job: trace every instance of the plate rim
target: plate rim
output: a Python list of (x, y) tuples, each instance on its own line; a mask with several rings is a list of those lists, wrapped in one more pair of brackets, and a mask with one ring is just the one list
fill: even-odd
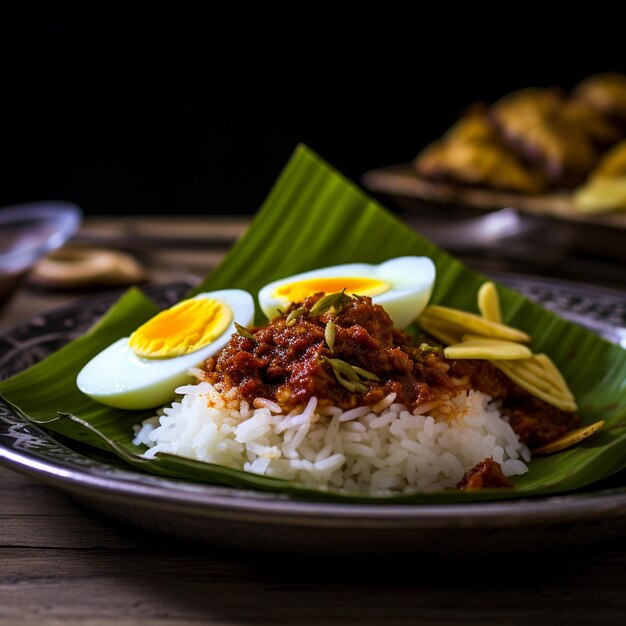
[(320, 523), (333, 526), (357, 523), (363, 527), (412, 528), (474, 527), (478, 524), (486, 528), (504, 528), (561, 523), (567, 521), (591, 521), (609, 516), (626, 518), (626, 486), (594, 492), (574, 493), (496, 501), (446, 504), (372, 504), (328, 502), (289, 498), (277, 494), (183, 481), (185, 491), (172, 489), (172, 479), (154, 476), (151, 485), (132, 480), (109, 479), (76, 469), (64, 468), (34, 455), (17, 453), (0, 443), (0, 465), (40, 480), (67, 493), (92, 499), (97, 494), (103, 500), (137, 506), (139, 497), (142, 505), (152, 509), (189, 513), (201, 517), (307, 526)]

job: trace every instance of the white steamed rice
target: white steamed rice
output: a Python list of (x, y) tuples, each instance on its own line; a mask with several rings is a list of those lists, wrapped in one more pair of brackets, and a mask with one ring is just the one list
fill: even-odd
[(462, 392), (441, 405), (423, 405), (411, 413), (403, 404), (394, 403), (395, 394), (391, 394), (374, 406), (360, 407), (346, 411), (331, 406), (317, 407), (317, 398), (311, 398), (305, 409), (284, 414), (274, 402), (259, 399), (252, 408), (245, 402), (227, 398), (206, 381), (177, 389), (182, 399), (139, 426), (133, 443), (150, 446), (144, 456), (151, 458), (160, 451), (244, 470), (258, 474), (298, 481), (313, 487), (379, 495), (389, 495), (456, 486), (465, 472), (487, 457), (499, 462), (506, 477), (526, 473), (530, 454), (489, 396), (476, 391)]

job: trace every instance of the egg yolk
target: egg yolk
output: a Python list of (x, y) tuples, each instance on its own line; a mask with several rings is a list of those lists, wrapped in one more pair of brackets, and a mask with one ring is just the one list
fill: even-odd
[(195, 351), (207, 345), (223, 334), (231, 322), (233, 317), (231, 309), (221, 301), (208, 299), (191, 299), (179, 303), (168, 309), (159, 313), (137, 329), (129, 338), (129, 347), (139, 357), (160, 359), (181, 356)]
[(301, 302), (307, 297), (318, 292), (329, 293), (341, 292), (344, 288), (347, 294), (363, 295), (372, 297), (389, 290), (391, 286), (387, 283), (378, 279), (367, 277), (316, 277), (278, 286), (272, 295), (274, 298), (293, 302)]

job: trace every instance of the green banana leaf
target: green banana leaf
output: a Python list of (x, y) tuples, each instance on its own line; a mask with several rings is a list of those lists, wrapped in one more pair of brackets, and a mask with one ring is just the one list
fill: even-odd
[[(505, 322), (531, 334), (533, 351), (548, 353), (562, 371), (577, 399), (583, 423), (606, 419), (606, 428), (574, 448), (532, 461), (528, 473), (514, 479), (515, 488), (462, 492), (454, 490), (381, 498), (321, 492), (290, 482), (169, 455), (146, 461), (132, 442), (133, 428), (151, 413), (114, 410), (89, 400), (76, 389), (75, 378), (82, 365), (114, 340), (127, 334), (155, 313), (155, 305), (134, 289), (119, 300), (90, 332), (33, 367), (0, 384), (0, 394), (23, 415), (53, 432), (112, 452), (136, 468), (171, 477), (277, 492), (298, 497), (351, 502), (388, 502), (434, 503), (524, 497), (581, 489), (626, 467), (626, 351), (559, 317), (508, 288), (498, 286)], [(401, 255), (424, 255), (432, 258), (437, 268), (437, 280), (431, 302), (477, 312), (476, 295), (483, 278), (407, 227), (306, 147), (299, 146), (244, 236), (232, 248), (222, 263), (193, 292), (237, 287), (255, 294), (264, 284), (287, 275), (329, 265), (350, 262), (376, 263)], [(263, 314), (257, 309), (257, 322), (264, 322)]]

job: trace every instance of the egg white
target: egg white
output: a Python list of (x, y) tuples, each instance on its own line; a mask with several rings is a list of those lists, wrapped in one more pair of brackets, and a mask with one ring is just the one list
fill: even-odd
[(318, 277), (365, 277), (382, 280), (390, 284), (390, 289), (378, 295), (372, 297), (372, 301), (383, 306), (397, 328), (404, 328), (414, 321), (427, 305), (433, 288), (436, 274), (433, 262), (427, 257), (405, 256), (391, 259), (378, 265), (360, 263), (331, 266), (286, 277), (268, 284), (260, 290), (258, 296), (259, 304), (263, 312), (270, 320), (277, 316), (289, 304), (285, 300), (274, 297), (273, 293), (280, 286)]
[(235, 323), (249, 327), (254, 317), (254, 302), (250, 294), (241, 290), (231, 289), (198, 294), (194, 299), (214, 299), (222, 302), (229, 307), (233, 315), (232, 321), (222, 334), (209, 344), (189, 354), (168, 358), (149, 359), (136, 356), (129, 346), (129, 337), (123, 337), (92, 358), (77, 375), (77, 386), (84, 394), (97, 401), (113, 407), (132, 410), (153, 408), (166, 404), (175, 398), (175, 388), (193, 382), (193, 377), (187, 372), (191, 368), (200, 366), (209, 358), (217, 353), (225, 346), (236, 331)]

